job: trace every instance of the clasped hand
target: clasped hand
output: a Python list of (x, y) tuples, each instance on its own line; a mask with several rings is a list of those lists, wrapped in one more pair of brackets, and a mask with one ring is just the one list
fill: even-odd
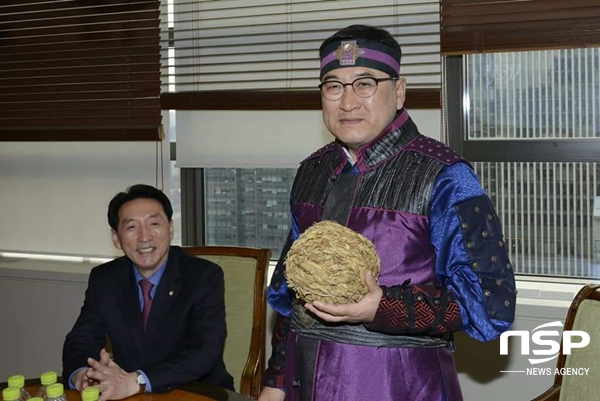
[(368, 290), (367, 294), (358, 302), (346, 304), (329, 304), (319, 301), (309, 302), (304, 305), (308, 310), (321, 319), (328, 322), (362, 323), (363, 324), (372, 322), (374, 318), (383, 294), (382, 290), (379, 286), (372, 273), (368, 270), (365, 277)]
[(136, 380), (137, 376), (137, 372), (127, 372), (111, 359), (109, 354), (103, 348), (100, 353), (99, 361), (89, 357), (87, 361), (90, 367), (77, 373), (76, 380), (76, 388), (80, 391), (91, 385), (95, 384), (99, 386), (100, 396), (99, 401), (118, 400), (134, 395), (140, 390)]

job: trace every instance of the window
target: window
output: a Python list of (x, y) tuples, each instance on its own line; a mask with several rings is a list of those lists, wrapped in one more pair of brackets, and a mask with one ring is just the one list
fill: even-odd
[(289, 196), (296, 171), (295, 169), (239, 169), (211, 168), (204, 170), (206, 208), (205, 213), (206, 228), (205, 233), (205, 240), (208, 245), (227, 245), (261, 247), (267, 247), (271, 249), (274, 257), (278, 257), (288, 234), (290, 223)]
[(449, 60), (449, 73), (463, 76), (462, 97), (451, 97), (462, 104), (463, 119), (459, 122), (450, 115), (450, 128), (454, 144), (473, 165), (501, 218), (507, 246), (517, 273), (526, 274), (594, 278), (600, 277), (600, 264), (598, 244), (600, 229), (600, 217), (596, 216), (596, 199), (600, 191), (598, 184), (599, 167), (596, 156), (600, 143), (600, 101), (596, 98), (600, 90), (600, 48), (589, 48), (466, 55)]

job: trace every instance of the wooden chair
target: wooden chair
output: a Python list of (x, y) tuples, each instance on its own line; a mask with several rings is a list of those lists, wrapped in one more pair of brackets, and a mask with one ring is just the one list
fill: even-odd
[(224, 352), (224, 361), (229, 372), (234, 378), (234, 383), (236, 391), (244, 395), (257, 399), (260, 392), (263, 372), (265, 368), (266, 305), (265, 283), (271, 251), (266, 249), (239, 247), (203, 246), (183, 247), (188, 253), (211, 261), (219, 265), (224, 271), (227, 335)]
[(563, 330), (581, 330), (587, 332), (590, 337), (590, 344), (584, 348), (576, 348), (572, 350), (570, 355), (562, 355), (562, 342), (561, 343), (561, 351), (558, 357), (557, 369), (568, 368), (589, 368), (588, 375), (555, 375), (554, 383), (552, 387), (532, 401), (592, 401), (597, 400), (600, 393), (600, 381), (597, 376), (600, 369), (600, 286), (588, 284), (580, 290), (574, 299), (569, 309)]

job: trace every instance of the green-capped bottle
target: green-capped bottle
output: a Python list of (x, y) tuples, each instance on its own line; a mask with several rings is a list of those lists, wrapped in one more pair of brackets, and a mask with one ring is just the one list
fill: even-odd
[(31, 397), (29, 393), (25, 390), (24, 386), (25, 382), (25, 377), (22, 375), (13, 375), (8, 378), (8, 386), (11, 387), (18, 388), (20, 393), (19, 398), (19, 399), (23, 401), (28, 399)]
[(81, 394), (82, 401), (98, 401), (100, 395), (98, 386), (89, 386), (82, 391)]
[(64, 387), (62, 383), (56, 383), (48, 386), (46, 390), (46, 400), (49, 401), (66, 401), (66, 398), (64, 392)]
[(47, 390), (46, 390), (48, 386), (57, 383), (57, 373), (54, 371), (49, 371), (41, 374), (40, 378), (41, 384), (42, 385), (38, 391), (36, 395), (36, 397), (47, 398), (46, 394)]
[(20, 398), (20, 389), (15, 387), (8, 387), (2, 391), (2, 396), (4, 401), (18, 401)]

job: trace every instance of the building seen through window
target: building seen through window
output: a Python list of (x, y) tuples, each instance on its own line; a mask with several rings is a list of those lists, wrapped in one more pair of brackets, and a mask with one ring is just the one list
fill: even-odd
[(206, 241), (207, 245), (223, 245), (271, 248), (274, 259), (278, 257), (286, 239), (290, 225), (289, 196), (296, 171), (295, 169), (238, 169), (213, 168), (205, 169)]

